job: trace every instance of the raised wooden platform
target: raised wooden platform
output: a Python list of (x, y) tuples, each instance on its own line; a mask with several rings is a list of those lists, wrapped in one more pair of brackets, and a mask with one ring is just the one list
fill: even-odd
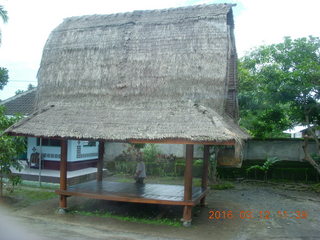
[(67, 196), (78, 196), (96, 199), (99, 199), (115, 201), (132, 202), (141, 203), (162, 204), (175, 205), (194, 206), (199, 203), (202, 198), (206, 195), (207, 191), (199, 187), (192, 187), (192, 200), (188, 201), (184, 201), (184, 186), (178, 185), (150, 184), (144, 184), (128, 183), (104, 181), (91, 181), (67, 187), (67, 190), (56, 190), (56, 194)]
[[(83, 182), (95, 180), (97, 177), (97, 169), (96, 167), (94, 168), (88, 168), (72, 171), (68, 171), (67, 174), (67, 179), (68, 185), (72, 185), (81, 183)], [(11, 168), (12, 173), (13, 173), (18, 176), (20, 176), (23, 180), (32, 181), (38, 181), (39, 179), (39, 169), (37, 168), (29, 168), (27, 164), (24, 161), (20, 164), (24, 167), (19, 171), (13, 168)], [(41, 182), (55, 183), (59, 183), (60, 181), (60, 172), (56, 170), (41, 169)], [(105, 169), (101, 170), (105, 176), (108, 175), (108, 171)]]

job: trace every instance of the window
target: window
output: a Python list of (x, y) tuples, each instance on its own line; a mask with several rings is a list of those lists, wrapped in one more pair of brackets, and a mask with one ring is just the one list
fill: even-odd
[[(56, 146), (60, 147), (61, 143), (60, 144), (60, 140), (53, 139), (49, 139), (46, 138), (42, 139), (42, 146)], [(37, 138), (37, 146), (40, 146), (40, 138)]]
[(94, 141), (84, 141), (84, 145), (82, 146), (87, 147), (95, 147), (96, 146), (96, 142)]

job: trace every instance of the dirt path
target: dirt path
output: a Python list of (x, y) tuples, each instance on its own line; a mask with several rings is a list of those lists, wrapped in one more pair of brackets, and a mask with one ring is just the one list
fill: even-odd
[[(237, 184), (234, 190), (211, 191), (207, 201), (208, 207), (194, 210), (193, 224), (192, 228), (164, 226), (129, 222), (108, 218), (67, 214), (62, 216), (55, 213), (58, 203), (57, 198), (40, 202), (25, 208), (11, 209), (10, 213), (15, 223), (10, 226), (21, 226), (10, 230), (4, 227), (3, 222), (8, 222), (8, 218), (1, 214), (0, 221), (0, 233), (5, 232), (10, 235), (16, 233), (18, 229), (29, 234), (37, 236), (41, 239), (75, 239), (79, 240), (86, 239), (108, 239), (123, 240), (144, 239), (148, 240), (161, 239), (260, 239), (320, 239), (320, 197), (317, 193), (285, 190), (268, 186), (259, 186), (251, 184)], [(135, 208), (142, 209), (147, 207), (142, 205), (111, 204), (110, 202), (98, 201), (71, 197), (69, 201), (69, 207), (76, 207), (83, 206), (98, 207), (109, 204), (115, 211)], [(209, 211), (220, 213), (220, 219), (208, 219)], [(181, 209), (175, 208), (171, 209), (165, 208), (164, 210), (181, 216)], [(232, 219), (223, 216), (223, 212), (232, 214)], [(160, 206), (155, 211), (163, 211)], [(287, 211), (287, 217), (283, 214)]]

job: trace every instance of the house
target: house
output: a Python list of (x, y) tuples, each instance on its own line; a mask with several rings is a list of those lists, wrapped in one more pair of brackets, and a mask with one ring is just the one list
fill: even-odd
[(23, 116), (27, 116), (31, 114), (34, 110), (34, 106), (36, 94), (36, 88), (35, 88), (33, 89), (32, 89), (16, 95), (0, 102), (0, 106), (1, 105), (5, 107), (5, 114), (9, 116), (12, 116), (16, 114), (20, 114)]
[[(105, 15), (84, 16), (67, 18), (51, 33), (43, 51), (43, 55), (38, 75), (38, 87), (36, 109), (35, 113), (6, 130), (7, 134), (23, 136), (54, 139), (61, 140), (60, 189), (56, 191), (60, 196), (60, 210), (67, 208), (67, 196), (78, 196), (105, 200), (159, 204), (180, 205), (184, 207), (183, 216), (184, 225), (190, 225), (192, 218), (192, 207), (200, 203), (204, 204), (208, 190), (207, 185), (209, 150), (210, 145), (239, 146), (248, 136), (236, 123), (238, 116), (236, 64), (237, 58), (235, 45), (232, 4), (212, 4), (161, 10), (143, 11)], [(104, 142), (148, 143), (185, 144), (186, 161), (184, 186), (166, 186), (154, 184), (147, 184), (142, 186), (129, 183), (114, 183), (103, 180), (101, 169), (104, 153), (108, 148), (104, 149)], [(98, 170), (97, 181), (71, 186), (67, 186), (66, 175), (69, 140), (99, 141)], [(204, 163), (201, 187), (192, 186), (192, 165), (194, 144), (204, 144)]]
[[(42, 169), (59, 170), (60, 152), (60, 140), (54, 139), (43, 138), (40, 147), (40, 138), (31, 137), (27, 137), (27, 151), (22, 158), (27, 160), (31, 164), (31, 157), (33, 153), (41, 153), (42, 157)], [(98, 154), (98, 143), (95, 141), (81, 141), (69, 140), (68, 151), (68, 170), (70, 171), (82, 169), (90, 167), (96, 167)], [(26, 117), (30, 116), (34, 111), (37, 88), (34, 88), (5, 100), (0, 103), (5, 107), (5, 115), (12, 116), (16, 114), (20, 114)], [(37, 167), (33, 164), (30, 165)]]
[[(308, 127), (306, 126), (296, 126), (291, 129), (289, 129), (282, 132), (289, 134), (290, 134), (291, 138), (303, 138), (303, 135), (308, 132), (307, 131)], [(319, 138), (320, 134), (320, 130), (315, 130), (315, 133)]]

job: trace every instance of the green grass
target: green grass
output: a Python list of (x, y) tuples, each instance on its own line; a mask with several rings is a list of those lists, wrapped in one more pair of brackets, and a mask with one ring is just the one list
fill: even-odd
[(58, 196), (56, 193), (49, 189), (30, 187), (22, 186), (20, 185), (15, 188), (13, 192), (5, 191), (3, 197), (4, 201), (11, 205), (13, 208), (18, 209), (30, 206), (31, 205), (36, 204), (41, 201), (57, 198), (58, 200)]
[(9, 198), (15, 199), (23, 205), (27, 205), (32, 202), (46, 200), (54, 198), (57, 198), (58, 196), (52, 189), (48, 188), (45, 188), (43, 185), (41, 188), (35, 185), (30, 184), (32, 185), (22, 183), (22, 184), (15, 187), (13, 191), (14, 192), (6, 191), (6, 187), (4, 187), (4, 196), (11, 197)]
[(56, 190), (54, 189), (59, 189), (59, 184), (57, 183), (47, 183), (43, 182), (41, 183), (41, 187), (39, 186), (39, 182), (37, 181), (29, 181), (23, 180), (21, 184), (21, 186), (31, 187), (36, 188), (47, 189), (51, 189)]
[[(22, 186), (35, 188), (40, 189), (38, 188), (45, 189), (52, 189), (54, 190), (59, 188), (59, 184), (57, 183), (51, 183), (41, 182), (41, 187), (38, 185), (40, 185), (38, 181), (34, 181), (22, 180), (20, 185), (19, 183), (17, 187)], [(4, 178), (3, 181), (4, 183), (8, 183), (8, 179)]]
[(21, 187), (16, 189), (15, 189), (13, 193), (9, 193), (8, 196), (19, 197), (21, 197), (27, 201), (37, 201), (46, 200), (57, 197), (58, 195), (55, 193), (54, 192), (42, 189), (33, 189)]
[(233, 184), (230, 182), (221, 182), (223, 183), (215, 184), (210, 186), (211, 189), (220, 190), (233, 189), (235, 187), (234, 184)]
[(134, 222), (147, 224), (162, 225), (166, 225), (170, 226), (179, 227), (181, 226), (181, 223), (178, 221), (165, 218), (159, 219), (152, 219), (140, 218), (129, 216), (120, 216), (112, 214), (108, 212), (100, 212), (96, 211), (92, 212), (84, 211), (77, 211), (76, 210), (69, 212), (72, 214), (77, 214), (85, 216), (94, 216), (98, 217), (111, 218), (123, 221)]
[(198, 187), (200, 187), (202, 183), (202, 179), (198, 178), (193, 178), (193, 186)]

